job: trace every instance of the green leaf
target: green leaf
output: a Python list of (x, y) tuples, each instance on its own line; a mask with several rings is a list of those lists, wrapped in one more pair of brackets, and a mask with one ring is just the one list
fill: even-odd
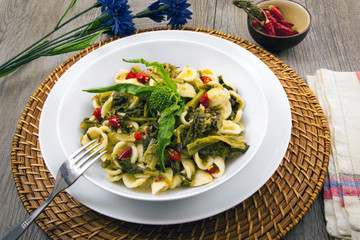
[(99, 33), (92, 35), (77, 41), (73, 42), (57, 47), (51, 50), (49, 54), (47, 54), (51, 56), (75, 51), (82, 50), (90, 45), (91, 41), (92, 42), (104, 32), (105, 31), (100, 31)]
[(70, 4), (66, 11), (60, 19), (55, 27), (55, 29), (57, 29), (62, 21), (66, 16), (68, 13), (72, 8), (75, 4), (77, 0), (73, 0)]
[(178, 116), (183, 112), (184, 106), (181, 102), (176, 102), (176, 103), (164, 110), (161, 115), (159, 119), (158, 118), (159, 129), (157, 137), (158, 150), (159, 158), (159, 162), (162, 172), (166, 171), (165, 167), (164, 156), (165, 148), (170, 144), (172, 135), (173, 135), (175, 127), (175, 116)]
[(3, 73), (0, 73), (0, 78), (1, 78), (11, 73), (21, 67), (22, 66), (18, 66), (18, 67), (11, 69)]
[(204, 148), (212, 144), (219, 142), (224, 142), (231, 146), (232, 148), (241, 149), (245, 149), (246, 147), (246, 143), (242, 136), (235, 136), (231, 135), (227, 136), (223, 136), (211, 135), (213, 136), (209, 136), (202, 138), (196, 139), (195, 141), (191, 143), (186, 146), (190, 155), (192, 155)]
[(170, 143), (173, 132), (175, 128), (175, 114), (174, 114), (179, 108), (180, 110), (180, 106), (176, 104), (172, 105), (174, 106), (168, 108), (162, 113), (160, 118), (158, 119), (159, 129), (157, 137), (158, 145), (158, 147), (159, 161), (162, 172), (165, 172), (165, 166), (164, 155), (165, 149)]
[(141, 63), (148, 67), (152, 66), (155, 67), (156, 67), (157, 71), (161, 74), (164, 84), (173, 90), (175, 91), (177, 90), (177, 86), (174, 81), (170, 78), (169, 74), (165, 69), (162, 64), (161, 64), (157, 62), (149, 62), (142, 58), (138, 59), (133, 59), (129, 60), (123, 59), (123, 61), (130, 63)]
[(50, 42), (48, 41), (50, 40), (46, 40), (44, 41), (38, 45), (33, 48), (29, 50), (28, 54), (34, 52), (35, 52), (40, 48)]
[[(93, 22), (87, 26), (88, 27), (83, 30), (84, 31), (79, 32), (78, 36), (80, 37), (88, 35), (99, 30), (99, 28), (104, 29), (103, 25), (101, 21), (102, 20), (97, 20)], [(105, 31), (107, 31), (106, 29)]]
[(120, 83), (113, 85), (109, 86), (100, 88), (96, 88), (84, 90), (83, 91), (91, 93), (99, 93), (111, 91), (121, 92), (137, 96), (144, 97), (150, 96), (152, 92), (157, 88), (153, 86), (144, 86), (128, 83)]

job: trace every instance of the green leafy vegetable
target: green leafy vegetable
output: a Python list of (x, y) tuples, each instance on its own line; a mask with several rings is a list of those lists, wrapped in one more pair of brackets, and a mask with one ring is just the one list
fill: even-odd
[(224, 142), (219, 142), (212, 144), (207, 146), (207, 147), (201, 149), (199, 152), (200, 153), (206, 156), (213, 156), (211, 157), (219, 156), (224, 157), (224, 158), (229, 156), (233, 153), (239, 153), (237, 152), (245, 153), (249, 147), (249, 145), (245, 143), (245, 148), (233, 148), (228, 144)]
[(146, 67), (150, 67), (151, 66), (156, 67), (157, 71), (161, 74), (164, 84), (168, 87), (175, 91), (177, 90), (177, 86), (174, 81), (170, 78), (169, 74), (165, 69), (163, 65), (157, 62), (149, 62), (145, 60), (142, 58), (138, 59), (134, 59), (130, 60), (123, 59), (123, 61), (130, 63), (141, 63), (145, 65)]
[(210, 136), (198, 139), (191, 143), (187, 145), (188, 152), (191, 156), (192, 155), (204, 148), (215, 143), (221, 142), (225, 142), (233, 148), (239, 149), (243, 149), (247, 148), (244, 140), (243, 137), (239, 136), (234, 136), (228, 135), (230, 136)]
[(183, 110), (183, 106), (178, 105), (178, 103), (174, 103), (171, 107), (166, 108), (162, 113), (158, 121), (159, 125), (159, 130), (157, 138), (158, 142), (158, 153), (160, 158), (159, 160), (160, 166), (163, 172), (165, 172), (164, 152), (166, 147), (170, 144), (171, 138), (173, 134), (175, 127), (175, 116), (179, 116)]
[(149, 175), (155, 177), (160, 176), (159, 171), (152, 171), (148, 169), (143, 169), (136, 165), (125, 159), (124, 160), (120, 160), (118, 161), (121, 167), (123, 173), (134, 174), (142, 174)]
[(144, 86), (128, 83), (119, 83), (121, 84), (117, 84), (105, 87), (89, 89), (83, 91), (91, 93), (100, 93), (104, 92), (113, 91), (125, 93), (141, 97), (147, 97), (151, 95), (152, 93), (157, 87), (149, 86)]
[(156, 116), (158, 111), (160, 114), (158, 121), (159, 129), (157, 139), (159, 162), (160, 167), (162, 172), (165, 172), (165, 164), (164, 155), (165, 149), (170, 143), (175, 127), (175, 117), (180, 115), (184, 108), (184, 103), (181, 97), (177, 91), (177, 85), (170, 77), (169, 72), (165, 69), (163, 65), (157, 62), (148, 62), (142, 58), (140, 59), (127, 60), (123, 59), (123, 61), (130, 63), (141, 63), (148, 67), (155, 67), (161, 75), (164, 85), (160, 85), (156, 87), (152, 86), (144, 86), (127, 83), (121, 83), (106, 87), (89, 89), (84, 91), (92, 93), (99, 93), (113, 91), (125, 93), (141, 97), (150, 97), (150, 104), (149, 109), (152, 115)]
[(156, 117), (156, 112), (163, 112), (165, 109), (170, 107), (177, 103), (178, 99), (177, 98), (178, 93), (165, 86), (161, 86), (154, 90), (150, 97), (150, 104), (149, 109), (152, 115)]

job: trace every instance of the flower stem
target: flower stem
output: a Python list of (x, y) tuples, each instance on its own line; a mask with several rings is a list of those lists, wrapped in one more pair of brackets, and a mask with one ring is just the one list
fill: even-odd
[(147, 8), (144, 10), (134, 15), (134, 18), (139, 18), (150, 17), (153, 13), (162, 12), (163, 12), (169, 9), (169, 6), (166, 4), (162, 5), (157, 9), (155, 10), (149, 10), (151, 9)]
[[(63, 24), (59, 25), (60, 21), (55, 28), (43, 37), (38, 40), (32, 44), (24, 50), (7, 61), (0, 66), (0, 76), (2, 72), (3, 73), (10, 71), (15, 66), (19, 64), (14, 64), (14, 63), (19, 61), (23, 62), (24, 57), (26, 59), (29, 54), (29, 53), (34, 54), (33, 51), (35, 49), (37, 50), (43, 48), (43, 47), (48, 45), (51, 41), (45, 44), (42, 41), (46, 39), (46, 38), (50, 36), (58, 30), (66, 25), (83, 14), (93, 9), (94, 8), (99, 6), (97, 3), (82, 12), (81, 12), (71, 18), (65, 22)], [(78, 27), (77, 29), (65, 34), (66, 35), (79, 29)], [(80, 27), (81, 28), (85, 27), (83, 26), (87, 26), (90, 24), (86, 24)], [(37, 48), (39, 47), (39, 42), (41, 48)], [(63, 35), (58, 38), (65, 36)]]

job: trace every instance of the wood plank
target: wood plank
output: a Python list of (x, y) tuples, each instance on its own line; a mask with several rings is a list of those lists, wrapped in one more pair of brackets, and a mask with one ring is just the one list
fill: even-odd
[[(337, 0), (297, 0), (308, 8), (313, 16), (312, 27), (306, 39), (294, 48), (273, 54), (294, 69), (305, 81), (308, 74), (314, 74), (317, 68), (326, 68), (339, 71), (351, 71), (360, 70), (360, 53), (359, 48), (360, 30), (358, 9), (360, 9), (360, 1), (354, 0), (341, 1)], [(45, 57), (28, 64), (7, 77), (0, 79), (0, 141), (1, 145), (0, 156), (0, 194), (0, 237), (7, 233), (13, 226), (25, 217), (27, 213), (17, 194), (11, 171), (10, 162), (11, 143), (16, 127), (24, 108), (30, 97), (39, 85), (52, 70), (74, 53), (70, 53), (59, 56)], [(4, 61), (36, 40), (41, 36), (50, 31), (67, 7), (69, 1), (17, 0), (2, 0), (0, 6), (0, 62)], [(248, 32), (246, 24), (246, 14), (241, 10), (233, 6), (230, 1), (218, 0), (191, 0), (192, 19), (186, 26), (200, 27), (217, 30), (243, 38), (249, 41), (254, 42)], [(303, 219), (285, 239), (332, 239), (326, 232), (322, 200), (321, 195)], [(33, 224), (20, 239), (49, 239), (42, 230)], [(154, 0), (130, 0), (131, 10), (136, 13), (147, 7)], [(135, 19), (135, 24), (138, 29), (166, 26), (166, 22), (160, 24), (144, 19)], [(77, 1), (73, 11), (78, 12), (94, 4), (94, 0)], [(95, 18), (99, 13), (98, 9), (87, 14), (76, 22), (85, 22)], [(72, 23), (63, 30), (71, 29), (76, 25)]]

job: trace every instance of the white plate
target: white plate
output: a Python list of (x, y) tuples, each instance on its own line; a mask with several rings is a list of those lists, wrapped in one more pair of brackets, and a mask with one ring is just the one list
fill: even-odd
[[(146, 202), (122, 197), (107, 191), (93, 184), (85, 178), (81, 178), (67, 191), (74, 197), (85, 205), (107, 216), (131, 222), (146, 224), (175, 224), (197, 220), (217, 214), (230, 208), (241, 202), (258, 190), (272, 175), (280, 163), (286, 151), (289, 142), (291, 130), (291, 116), (289, 104), (285, 93), (277, 78), (260, 60), (250, 53), (237, 45), (225, 40), (205, 34), (183, 31), (160, 31), (135, 35), (121, 40), (124, 45), (133, 43), (137, 38), (144, 39), (170, 39), (194, 41), (194, 43), (200, 42), (211, 46), (215, 46), (223, 52), (236, 58), (247, 59), (242, 62), (242, 66), (250, 77), (257, 81), (265, 95), (268, 111), (268, 126), (264, 140), (258, 151), (250, 162), (245, 166), (241, 172), (223, 184), (211, 190), (196, 196), (180, 200), (161, 202)], [(63, 92), (67, 90), (72, 79), (77, 78), (80, 74), (71, 67), (63, 76), (61, 80), (55, 85), (45, 103), (41, 116), (39, 133), (40, 145), (44, 159), (50, 171), (54, 175), (65, 157), (54, 129), (57, 119), (56, 114), (59, 109), (59, 103)], [(104, 56), (104, 52), (95, 51), (93, 55), (89, 56), (89, 61), (96, 62), (99, 57)], [(76, 66), (86, 68), (89, 64), (78, 60)]]
[[(150, 188), (127, 189), (123, 184), (110, 182), (101, 166), (100, 161), (94, 164), (84, 175), (88, 180), (105, 189), (118, 195), (138, 200), (159, 201), (176, 200), (196, 195), (210, 190), (226, 181), (242, 170), (251, 160), (259, 148), (265, 135), (268, 117), (266, 100), (262, 90), (258, 83), (260, 79), (254, 79), (243, 66), (248, 61), (246, 55), (237, 58), (224, 52), (215, 45), (171, 37), (163, 34), (146, 34), (129, 37), (131, 44), (124, 44), (124, 40), (119, 40), (95, 50), (94, 55), (98, 51), (103, 54), (94, 61), (91, 57), (92, 53), (80, 60), (86, 63), (86, 67), (79, 67), (75, 64), (72, 68), (77, 72), (71, 75), (71, 82), (66, 83), (67, 90), (60, 93), (62, 96), (56, 122), (59, 141), (66, 156), (70, 156), (72, 152), (80, 147), (80, 137), (85, 133), (78, 127), (85, 117), (90, 117), (93, 110), (91, 99), (95, 94), (89, 94), (81, 90), (112, 85), (119, 69), (130, 69), (134, 64), (123, 62), (121, 58), (130, 59), (143, 58), (149, 61), (167, 62), (183, 68), (186, 64), (196, 69), (210, 68), (218, 75), (222, 75), (224, 79), (231, 83), (237, 88), (239, 95), (243, 98), (245, 106), (242, 122), (245, 128), (245, 139), (250, 146), (246, 153), (226, 161), (226, 170), (223, 176), (214, 180), (211, 184), (195, 188), (187, 187), (178, 188), (160, 193), (156, 196), (152, 195)], [(61, 78), (58, 83), (67, 82), (66, 78)], [(137, 64), (144, 69), (145, 65)]]

